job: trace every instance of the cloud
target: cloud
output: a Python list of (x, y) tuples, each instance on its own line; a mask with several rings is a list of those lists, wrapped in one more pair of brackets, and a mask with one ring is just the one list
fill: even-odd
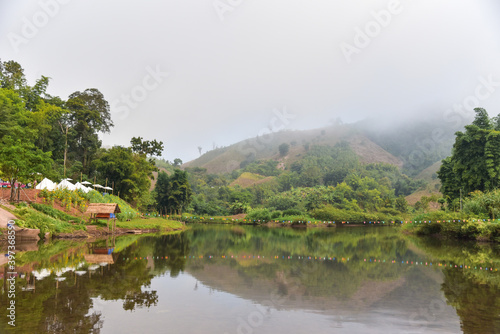
[[(129, 95), (141, 88), (148, 69), (159, 67), (170, 73), (156, 88), (146, 91), (148, 96), (132, 101), (138, 104), (125, 115), (114, 108), (113, 117), (115, 124), (111, 134), (103, 136), (103, 143), (127, 145), (133, 135), (165, 142), (165, 157), (171, 160), (177, 157), (187, 161), (198, 156), (198, 147), (224, 146), (258, 134), (272, 119), (274, 109), (286, 107), (297, 116), (287, 127), (295, 129), (324, 126), (331, 118), (341, 117), (346, 121), (355, 121), (367, 117), (391, 118), (420, 115), (424, 109), (439, 113), (473, 93), (480, 76), (495, 75), (500, 79), (500, 30), (496, 19), (499, 9), (495, 1), (400, 1), (401, 12), (392, 15), (386, 26), (375, 19), (390, 9), (391, 1), (334, 2), (325, 0), (310, 2), (292, 2), (284, 0), (232, 2), (233, 6), (220, 17), (211, 0), (196, 3), (173, 1), (152, 2), (118, 1), (69, 1), (47, 0), (41, 3), (59, 4), (59, 9), (27, 43), (19, 45), (17, 52), (7, 37), (10, 32), (22, 36), (23, 25), (43, 9), (38, 1), (1, 3), (0, 46), (2, 60), (14, 59), (22, 64), (32, 83), (40, 74), (52, 77), (49, 93), (66, 98), (72, 92), (92, 87), (98, 88), (109, 101), (121, 101), (123, 95)], [(359, 31), (367, 33), (371, 34), (369, 45), (362, 48), (347, 62), (341, 48), (342, 43), (354, 44)], [(499, 93), (482, 102), (486, 109), (498, 110)]]

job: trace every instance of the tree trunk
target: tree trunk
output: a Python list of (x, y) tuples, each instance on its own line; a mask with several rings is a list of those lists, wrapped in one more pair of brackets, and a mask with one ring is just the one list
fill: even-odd
[(14, 178), (10, 180), (11, 188), (11, 193), (10, 200), (11, 202), (15, 201), (16, 193), (15, 184), (17, 180)]
[(87, 149), (85, 146), (84, 151), (82, 165), (83, 163), (83, 172), (84, 170), (87, 174), (86, 165), (87, 167)]
[(64, 178), (66, 178), (66, 169), (67, 153), (68, 142), (67, 140), (68, 130), (68, 126), (66, 126), (65, 137), (65, 142), (64, 159)]

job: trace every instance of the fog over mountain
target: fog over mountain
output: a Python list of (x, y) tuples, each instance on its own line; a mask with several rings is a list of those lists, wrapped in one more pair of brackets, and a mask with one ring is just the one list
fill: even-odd
[(52, 76), (48, 92), (66, 99), (71, 92), (92, 88), (98, 88), (110, 103), (115, 126), (110, 133), (102, 136), (104, 145), (128, 145), (132, 135), (165, 142), (164, 158), (171, 160), (178, 157), (185, 161), (193, 159), (215, 146), (227, 146), (244, 139), (284, 129), (309, 129), (322, 127), (340, 121), (350, 123), (372, 118), (389, 130), (393, 124), (431, 116), (440, 118), (453, 129), (469, 121), (474, 107), (483, 106), (492, 116), (500, 113), (500, 6), (497, 1), (433, 0), (412, 1), (374, 0), (355, 1), (220, 0), (186, 1), (72, 1), (64, 0), (18, 1), (0, 0), (0, 60), (16, 60), (22, 65), (31, 84), (42, 75)]

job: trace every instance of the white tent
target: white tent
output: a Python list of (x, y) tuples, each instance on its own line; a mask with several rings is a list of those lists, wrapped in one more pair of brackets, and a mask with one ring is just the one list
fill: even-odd
[(46, 178), (44, 178), (35, 188), (39, 190), (46, 189), (50, 191), (54, 190), (56, 188), (56, 184), (50, 180)]
[(32, 273), (36, 278), (36, 279), (40, 280), (46, 277), (50, 276), (51, 272), (50, 270), (46, 269), (42, 269), (39, 271), (32, 271)]
[(69, 181), (65, 179), (61, 181), (57, 186), (58, 189), (67, 189), (71, 191), (76, 189), (75, 185), (69, 182)]
[(88, 193), (91, 189), (87, 187), (86, 187), (82, 184), (79, 182), (78, 182), (74, 185), (75, 187), (75, 188), (84, 192), (84, 193)]

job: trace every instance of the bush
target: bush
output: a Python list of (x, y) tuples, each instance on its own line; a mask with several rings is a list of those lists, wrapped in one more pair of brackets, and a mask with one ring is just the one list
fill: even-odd
[(267, 221), (266, 222), (271, 220), (271, 215), (268, 209), (255, 209), (253, 210), (252, 210), (247, 214), (246, 219), (254, 220), (259, 221), (257, 220), (265, 221)]
[(305, 214), (300, 210), (296, 209), (288, 209), (283, 212), (283, 216), (296, 216)]
[(283, 212), (279, 211), (273, 211), (271, 214), (271, 219), (276, 219), (282, 216), (283, 214)]
[(29, 208), (21, 208), (14, 211), (14, 212), (20, 219), (17, 223), (19, 227), (29, 228), (34, 229), (40, 229), (40, 233), (42, 237), (46, 232), (55, 233), (53, 232), (62, 233), (67, 233), (71, 232), (75, 230), (84, 230), (86, 229), (84, 225), (77, 225), (75, 226), (44, 214), (33, 209)]
[(402, 218), (397, 216), (392, 215), (388, 215), (381, 213), (373, 213), (360, 211), (339, 209), (330, 205), (327, 205), (320, 208), (315, 209), (310, 212), (311, 216), (319, 220), (326, 221), (346, 221), (350, 222), (357, 223), (372, 221), (384, 221), (388, 222), (393, 221), (398, 221)]
[(73, 221), (78, 223), (82, 223), (82, 219), (75, 217), (43, 204), (33, 203), (31, 205), (32, 208), (49, 216), (66, 222)]

